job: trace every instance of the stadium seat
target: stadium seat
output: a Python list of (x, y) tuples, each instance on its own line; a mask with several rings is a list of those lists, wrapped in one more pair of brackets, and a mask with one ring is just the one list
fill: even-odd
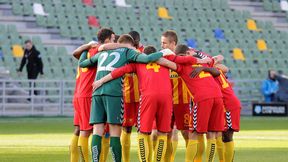
[(244, 53), (243, 55), (242, 49), (238, 48), (234, 48), (233, 51), (233, 58), (236, 60), (245, 60)]
[(257, 28), (257, 24), (256, 24), (255, 20), (251, 19), (247, 19), (247, 29), (254, 31), (261, 31), (261, 30)]
[(257, 47), (259, 51), (266, 51), (267, 50), (267, 46), (265, 40), (262, 39), (258, 39), (257, 42)]
[(14, 57), (23, 57), (24, 52), (22, 47), (23, 46), (19, 45), (16, 44), (12, 46), (12, 52), (14, 53), (12, 53)]
[(95, 27), (99, 28), (100, 26), (98, 19), (94, 16), (88, 16), (87, 20), (88, 18), (88, 22), (89, 26), (94, 27)]
[(158, 10), (158, 15), (160, 18), (167, 19), (172, 19), (172, 18), (169, 14), (168, 10), (164, 7), (159, 7)]

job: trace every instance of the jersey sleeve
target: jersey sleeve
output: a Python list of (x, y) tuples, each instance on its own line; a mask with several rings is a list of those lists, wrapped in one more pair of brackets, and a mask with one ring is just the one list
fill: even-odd
[(87, 58), (87, 53), (89, 52), (85, 51), (81, 54), (79, 61), (79, 66), (82, 68), (88, 67), (96, 64), (98, 60), (99, 55), (95, 55), (92, 57), (88, 59)]
[(116, 69), (111, 72), (112, 78), (115, 79), (120, 77), (127, 73), (136, 72), (136, 64), (128, 64), (126, 65)]
[(134, 50), (129, 49), (127, 53), (127, 57), (129, 61), (131, 61), (143, 63), (147, 63), (152, 62), (157, 60), (163, 56), (163, 53), (162, 52), (158, 52), (147, 55), (145, 54), (141, 54)]
[(197, 63), (197, 58), (196, 58), (192, 56), (183, 56), (169, 55), (170, 56), (165, 56), (165, 58), (178, 64), (185, 64), (192, 65)]

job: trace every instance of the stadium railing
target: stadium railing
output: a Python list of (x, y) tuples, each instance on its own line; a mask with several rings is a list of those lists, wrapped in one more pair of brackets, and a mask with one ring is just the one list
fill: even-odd
[[(45, 80), (41, 79), (37, 80), (24, 80), (2, 79), (0, 77), (0, 116), (69, 116), (73, 115), (73, 107), (72, 103), (73, 95), (74, 91), (75, 81), (71, 80)], [(259, 94), (262, 80), (241, 79), (243, 80), (233, 80), (234, 84), (234, 89), (237, 95), (240, 99), (242, 103), (242, 115), (252, 115), (252, 102), (260, 102), (264, 100), (260, 92)], [(246, 85), (248, 85), (255, 85), (252, 87)], [(36, 94), (32, 93), (36, 91)]]
[(71, 80), (12, 80), (0, 79), (0, 116), (31, 116), (57, 116), (61, 115), (65, 116), (69, 116), (73, 114), (73, 108), (72, 101), (75, 81)]

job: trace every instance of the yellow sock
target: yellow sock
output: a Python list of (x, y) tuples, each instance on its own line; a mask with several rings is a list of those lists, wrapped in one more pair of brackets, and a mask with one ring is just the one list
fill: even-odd
[(175, 157), (178, 144), (178, 140), (172, 140), (172, 149), (171, 162), (174, 162)]
[(149, 140), (150, 136), (146, 134), (138, 134), (138, 157), (140, 162), (147, 162), (149, 158)]
[(73, 162), (77, 162), (79, 161), (79, 157), (78, 144), (78, 140), (79, 136), (73, 135), (71, 140), (70, 147), (70, 161)]
[(152, 162), (153, 152), (153, 148), (154, 150), (153, 146), (153, 142), (151, 137), (150, 135), (148, 139), (149, 151), (148, 162)]
[(171, 160), (172, 153), (173, 149), (172, 142), (171, 138), (168, 138), (167, 141), (167, 149), (166, 150), (164, 162), (170, 162)]
[(121, 137), (120, 141), (121, 139), (122, 151), (122, 161), (125, 162), (129, 162), (130, 160), (130, 154), (131, 138), (130, 140), (131, 133), (128, 133), (124, 131), (122, 131)]
[(105, 136), (106, 135), (102, 136), (101, 146), (100, 161), (101, 162), (106, 162), (109, 151), (110, 143), (110, 139), (109, 137), (105, 137)]
[(224, 157), (224, 161), (227, 162), (232, 162), (234, 157), (234, 141), (229, 142), (225, 143), (224, 144), (224, 151), (225, 149)]
[(196, 156), (197, 152), (198, 144), (198, 140), (188, 140), (186, 151), (185, 156), (185, 162), (193, 162)]
[(80, 155), (81, 161), (85, 162), (89, 162), (89, 153), (88, 142), (88, 138), (90, 137), (85, 137), (80, 135), (79, 137), (78, 144), (79, 151), (81, 156)]
[(167, 136), (165, 135), (159, 135), (157, 138), (156, 146), (154, 152), (154, 158), (153, 162), (163, 162), (164, 160), (165, 155), (167, 147)]
[(223, 145), (222, 136), (220, 136), (216, 138), (217, 151), (219, 159), (219, 162), (224, 162), (224, 152), (223, 148), (224, 150)]
[(204, 135), (202, 134), (200, 135), (198, 135), (198, 144), (196, 158), (195, 156), (194, 162), (202, 162), (202, 158), (203, 156), (205, 146)]
[(216, 146), (216, 139), (207, 139), (206, 154), (206, 162), (213, 162), (215, 158)]

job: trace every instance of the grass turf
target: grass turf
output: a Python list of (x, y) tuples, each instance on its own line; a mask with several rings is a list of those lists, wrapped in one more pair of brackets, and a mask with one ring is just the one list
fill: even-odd
[[(72, 118), (59, 117), (51, 118), (38, 117), (24, 118), (0, 118), (0, 162), (69, 162), (69, 151), (68, 147), (73, 129), (72, 122)], [(236, 152), (234, 162), (269, 162), (273, 161), (282, 162), (286, 162), (288, 158), (288, 118), (250, 117), (243, 117), (241, 120), (241, 132), (235, 134), (235, 146)], [(180, 162), (184, 161), (185, 153), (184, 140), (179, 136), (180, 141), (178, 147), (175, 161)], [(133, 133), (132, 137), (131, 162), (138, 162), (137, 156), (136, 137), (136, 133)], [(112, 161), (111, 158), (107, 161)], [(216, 161), (218, 161), (216, 156)]]

